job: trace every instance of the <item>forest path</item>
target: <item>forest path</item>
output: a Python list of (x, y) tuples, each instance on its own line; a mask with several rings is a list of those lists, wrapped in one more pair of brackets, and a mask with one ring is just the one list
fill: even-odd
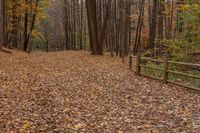
[(66, 133), (70, 132), (97, 133), (129, 133), (149, 131), (156, 132), (196, 132), (200, 131), (200, 93), (169, 85), (165, 85), (160, 82), (136, 76), (128, 70), (128, 65), (122, 63), (120, 59), (116, 57), (102, 56), (92, 56), (87, 52), (55, 52), (57, 53), (35, 54), (30, 54), (16, 53), (10, 54), (0, 53), (0, 133), (21, 132), (45, 132)]

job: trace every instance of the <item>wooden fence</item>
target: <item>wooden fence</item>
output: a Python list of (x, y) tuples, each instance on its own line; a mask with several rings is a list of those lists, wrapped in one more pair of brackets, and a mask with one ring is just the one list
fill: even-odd
[[(163, 81), (165, 83), (169, 83), (184, 87), (191, 89), (197, 90), (200, 91), (200, 88), (184, 84), (174, 81), (170, 80), (169, 78), (169, 74), (173, 74), (181, 76), (190, 77), (188, 78), (198, 79), (200, 83), (200, 76), (189, 74), (184, 73), (182, 72), (170, 70), (169, 65), (172, 64), (177, 65), (190, 67), (195, 68), (200, 68), (200, 64), (187, 63), (181, 62), (169, 61), (167, 57), (163, 60), (154, 59), (145, 57), (141, 57), (141, 56), (140, 52), (137, 56), (134, 56), (130, 55), (129, 58), (129, 69), (133, 70), (132, 69), (133, 59), (134, 57), (136, 60), (136, 68), (135, 73), (138, 75), (144, 76), (149, 78)], [(141, 68), (149, 69), (158, 71), (163, 72), (162, 77), (163, 78), (154, 77), (147, 74), (142, 74), (141, 72)], [(153, 67), (145, 65), (144, 66), (141, 62), (143, 61), (149, 61), (151, 62), (163, 64), (164, 67), (162, 68)]]

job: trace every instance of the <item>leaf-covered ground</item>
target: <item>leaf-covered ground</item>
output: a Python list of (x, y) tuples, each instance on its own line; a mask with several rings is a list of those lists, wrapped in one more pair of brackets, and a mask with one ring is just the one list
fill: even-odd
[(16, 52), (12, 54), (0, 53), (0, 133), (13, 133), (17, 132), (24, 133), (30, 132), (31, 133), (71, 133), (75, 132), (82, 133), (120, 133), (153, 132), (157, 133), (176, 132), (181, 132), (196, 133), (200, 132), (200, 93), (171, 85), (165, 85), (160, 82), (153, 80), (137, 76), (132, 72), (128, 70), (127, 64), (123, 64), (119, 58), (114, 58), (107, 56), (92, 56), (86, 52), (62, 52), (42, 54), (27, 54)]

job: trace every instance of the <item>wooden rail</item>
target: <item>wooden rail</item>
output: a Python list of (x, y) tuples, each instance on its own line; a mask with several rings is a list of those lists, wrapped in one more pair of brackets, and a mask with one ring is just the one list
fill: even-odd
[[(136, 69), (135, 73), (138, 75), (144, 76), (150, 78), (160, 80), (164, 82), (165, 83), (169, 83), (184, 87), (191, 89), (197, 90), (200, 91), (200, 88), (199, 88), (192, 86), (184, 84), (174, 81), (170, 80), (168, 75), (170, 74), (174, 74), (177, 75), (191, 78), (200, 80), (200, 76), (189, 74), (188, 74), (181, 72), (169, 70), (169, 65), (172, 64), (178, 65), (181, 66), (193, 67), (200, 68), (200, 64), (188, 63), (181, 62), (169, 61), (167, 57), (166, 56), (164, 60), (150, 59), (152, 58), (142, 57), (141, 56), (140, 52), (139, 54), (138, 52), (137, 56), (129, 56), (129, 67), (132, 71), (132, 61), (134, 57), (136, 60)], [(144, 74), (141, 73), (141, 68), (150, 69), (163, 72), (162, 78), (154, 77), (150, 75)], [(141, 61), (151, 61), (151, 62), (163, 64), (163, 69), (161, 68), (152, 67), (145, 65), (142, 64)]]

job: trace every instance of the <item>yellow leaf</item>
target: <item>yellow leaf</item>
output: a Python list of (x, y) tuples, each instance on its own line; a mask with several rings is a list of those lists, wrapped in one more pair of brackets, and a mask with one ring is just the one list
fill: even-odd
[(31, 128), (31, 123), (29, 121), (25, 121), (23, 127), (23, 129), (27, 130), (27, 129)]
[(80, 124), (75, 125), (75, 129), (77, 130), (82, 128), (86, 125), (82, 123), (78, 123)]

